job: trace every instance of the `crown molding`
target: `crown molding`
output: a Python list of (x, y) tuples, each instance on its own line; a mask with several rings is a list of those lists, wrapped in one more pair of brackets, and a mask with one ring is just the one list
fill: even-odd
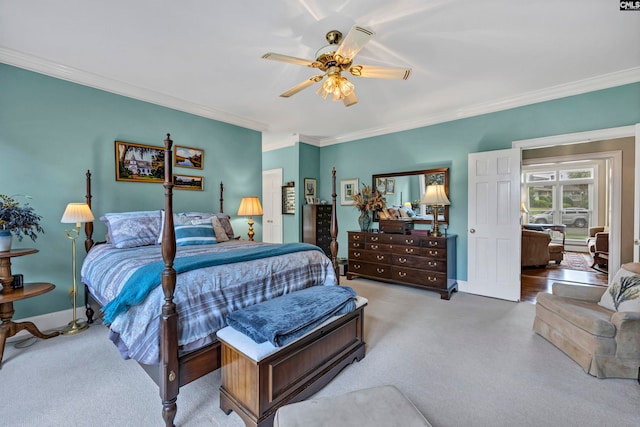
[[(320, 147), (424, 127), (441, 123), (509, 109), (628, 84), (640, 81), (640, 66), (629, 69), (525, 93), (511, 97), (438, 113), (420, 120), (399, 122), (389, 126), (365, 129), (335, 137), (324, 138), (300, 134), (298, 141)], [(194, 103), (188, 102), (176, 97), (143, 88), (64, 65), (31, 55), (0, 47), (0, 62), (10, 65), (135, 99), (261, 132), (268, 131), (268, 125)], [(263, 144), (263, 152), (283, 147), (278, 144)]]
[[(341, 143), (403, 131), (409, 130), (441, 123), (505, 110), (547, 101), (638, 82), (640, 81), (640, 67), (628, 69), (590, 78), (525, 93), (511, 97), (491, 101), (471, 106), (439, 113), (418, 121), (409, 121), (397, 123), (391, 126), (367, 129), (333, 138), (316, 139), (316, 143), (321, 147)], [(314, 138), (300, 135), (301, 141)]]
[(254, 121), (194, 103), (188, 102), (179, 98), (126, 83), (53, 62), (45, 59), (0, 47), (0, 62), (53, 77), (142, 101), (185, 112), (261, 132), (268, 128), (265, 124)]

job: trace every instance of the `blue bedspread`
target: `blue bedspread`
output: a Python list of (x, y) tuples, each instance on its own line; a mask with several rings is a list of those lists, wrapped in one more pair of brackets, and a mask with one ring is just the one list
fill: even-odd
[(315, 286), (281, 296), (228, 314), (227, 322), (230, 326), (246, 335), (258, 343), (269, 342), (278, 348), (293, 341), (332, 316), (349, 313), (355, 309), (355, 301), (357, 294), (352, 288), (344, 286)]
[[(321, 250), (316, 246), (305, 243), (286, 243), (288, 244), (262, 246), (236, 250), (226, 252), (183, 257), (174, 260), (174, 268), (177, 274), (200, 268), (249, 261), (269, 257), (310, 250)], [(118, 296), (102, 308), (104, 324), (111, 324), (116, 316), (134, 306), (142, 303), (149, 293), (161, 283), (161, 274), (165, 266), (163, 261), (159, 261), (141, 267), (132, 274), (122, 288)]]

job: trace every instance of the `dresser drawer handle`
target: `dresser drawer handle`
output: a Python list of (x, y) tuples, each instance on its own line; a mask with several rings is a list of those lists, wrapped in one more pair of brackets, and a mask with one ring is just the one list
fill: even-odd
[(407, 262), (407, 259), (405, 258), (399, 258), (398, 261), (403, 264)]
[(361, 236), (359, 235), (354, 235), (353, 238), (355, 240), (360, 240)]
[(428, 242), (429, 246), (433, 247), (438, 246), (438, 242), (436, 241), (430, 241)]
[(378, 245), (371, 245), (371, 248), (375, 250), (376, 249), (378, 249)]
[(360, 257), (361, 255), (361, 253), (359, 252), (354, 252), (353, 255), (354, 253), (354, 257)]
[(371, 241), (374, 241), (376, 242), (380, 239), (376, 236), (373, 236), (369, 239), (371, 239)]
[(429, 261), (428, 264), (429, 267), (435, 267), (439, 264), (436, 262)]
[(408, 244), (413, 244), (414, 242), (414, 240), (412, 239), (405, 239), (405, 243)]
[(401, 272), (398, 272), (399, 277), (403, 277), (402, 278), (406, 277), (407, 274), (405, 272), (399, 271)]
[(438, 278), (429, 276), (428, 279), (429, 282), (435, 282), (438, 280), (436, 279)]
[(353, 247), (358, 248), (360, 247), (360, 243), (358, 242), (354, 243), (353, 242)]
[(379, 260), (384, 260), (385, 258), (385, 256), (383, 255), (376, 255), (376, 258)]
[(380, 274), (384, 273), (385, 271), (385, 269), (383, 268), (377, 268), (376, 271)]
[(356, 271), (357, 270), (361, 268), (361, 265), (357, 264), (354, 264), (353, 267)]
[(414, 249), (412, 248), (405, 248), (405, 252), (408, 253), (414, 253)]
[(437, 250), (433, 251), (435, 250), (429, 250), (429, 255), (433, 256), (437, 256), (439, 252)]

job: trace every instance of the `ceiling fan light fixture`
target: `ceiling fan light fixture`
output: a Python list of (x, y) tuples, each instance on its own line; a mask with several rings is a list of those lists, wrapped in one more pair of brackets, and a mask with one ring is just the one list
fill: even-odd
[(331, 73), (320, 87), (316, 93), (324, 99), (331, 95), (333, 101), (337, 101), (342, 100), (352, 94), (354, 90), (354, 85), (349, 80), (337, 73)]

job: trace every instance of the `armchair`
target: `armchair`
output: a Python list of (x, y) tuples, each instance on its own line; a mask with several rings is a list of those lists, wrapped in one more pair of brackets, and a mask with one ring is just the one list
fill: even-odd
[(523, 229), (522, 231), (521, 246), (521, 267), (536, 266), (545, 266), (549, 263), (550, 257), (549, 248), (549, 244), (551, 241), (551, 237), (548, 232)]
[[(640, 310), (635, 306), (627, 306), (627, 311), (613, 311), (603, 306), (601, 298), (609, 288), (602, 287), (553, 283), (552, 294), (542, 293), (537, 294), (536, 313), (533, 327), (534, 331), (556, 346), (581, 366), (586, 373), (601, 378), (637, 378), (640, 367)], [(612, 280), (612, 284), (620, 283), (621, 277), (640, 273), (640, 263), (629, 263), (624, 265)]]
[(601, 267), (606, 267), (608, 263), (608, 254), (609, 232), (605, 231), (605, 227), (592, 227), (589, 232), (590, 236), (587, 241), (587, 244), (589, 251), (592, 255), (594, 261), (592, 265), (592, 268), (598, 265)]

